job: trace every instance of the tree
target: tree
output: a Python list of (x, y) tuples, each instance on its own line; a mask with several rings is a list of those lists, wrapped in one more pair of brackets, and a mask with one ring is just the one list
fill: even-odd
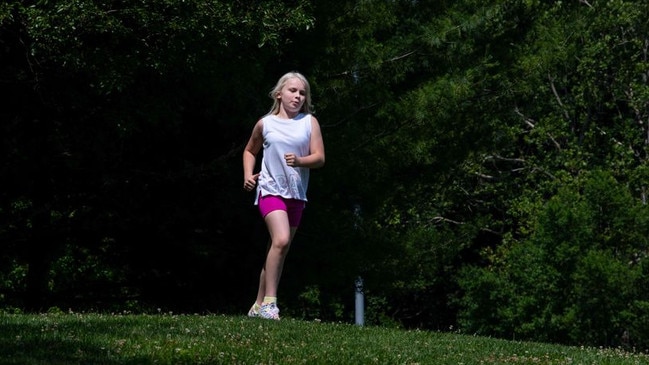
[(380, 305), (376, 309), (405, 324), (447, 329), (454, 322), (454, 312), (446, 300), (457, 290), (452, 278), (463, 257), (468, 256), (474, 244), (496, 244), (505, 228), (505, 204), (491, 198), (499, 189), (486, 181), (481, 168), (485, 155), (502, 164), (517, 165), (516, 156), (500, 158), (496, 152), (511, 142), (502, 121), (514, 122), (512, 85), (507, 77), (513, 56), (511, 47), (505, 46), (522, 40), (533, 12), (519, 2), (467, 2), (455, 3), (366, 1), (345, 3), (343, 15), (338, 14), (330, 20), (327, 39), (333, 46), (324, 48), (336, 57), (324, 57), (313, 68), (328, 71), (329, 78), (318, 85), (327, 95), (325, 120), (333, 120), (329, 137), (337, 142), (328, 151), (329, 161), (335, 161), (335, 166), (328, 165), (327, 171), (333, 171), (323, 187), (329, 203), (346, 212), (341, 218), (350, 220), (356, 207), (362, 221), (357, 230), (335, 239), (345, 250), (342, 256), (357, 258), (354, 270), (368, 277), (367, 289)]
[[(528, 239), (521, 242), (512, 240), (488, 252), (491, 264), (483, 268), (467, 267), (460, 281), (466, 292), (463, 302), (462, 322), (467, 331), (504, 337), (576, 344), (623, 345), (622, 334), (634, 329), (634, 321), (646, 322), (645, 314), (629, 304), (647, 302), (647, 296), (638, 292), (644, 280), (642, 260), (649, 245), (646, 224), (649, 217), (647, 207), (634, 198), (625, 186), (616, 181), (608, 172), (594, 171), (574, 180), (550, 199), (540, 213), (533, 232)], [(630, 335), (638, 346), (647, 346), (642, 332), (633, 331)]]
[[(501, 246), (483, 248), (484, 265), (465, 270), (461, 285), (468, 295), (462, 300), (461, 318), (468, 330), (483, 330), (501, 335), (574, 343), (619, 344), (623, 333), (633, 326), (626, 315), (643, 323), (642, 304), (646, 299), (636, 291), (642, 283), (643, 264), (635, 261), (634, 257), (644, 257), (647, 248), (642, 223), (646, 216), (645, 182), (636, 178), (646, 171), (646, 127), (643, 114), (636, 106), (646, 103), (645, 97), (636, 98), (636, 90), (646, 89), (646, 23), (642, 17), (647, 5), (633, 2), (616, 1), (601, 3), (552, 3), (540, 7), (528, 39), (521, 43), (514, 71), (526, 77), (517, 79), (514, 109), (525, 129), (512, 125), (511, 134), (520, 138), (507, 149), (515, 155), (520, 164), (515, 182), (519, 191), (507, 199), (507, 221), (512, 224)], [(643, 332), (636, 330), (632, 335), (638, 344), (643, 342)], [(479, 289), (481, 282), (489, 286), (489, 292)], [(563, 185), (570, 186), (571, 194), (561, 190)], [(613, 292), (620, 301), (606, 297)]]

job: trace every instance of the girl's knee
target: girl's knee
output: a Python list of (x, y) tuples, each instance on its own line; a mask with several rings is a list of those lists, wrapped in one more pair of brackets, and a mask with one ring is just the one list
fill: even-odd
[(290, 245), (290, 237), (277, 237), (279, 238), (274, 238), (272, 241), (272, 246), (283, 251), (288, 249)]

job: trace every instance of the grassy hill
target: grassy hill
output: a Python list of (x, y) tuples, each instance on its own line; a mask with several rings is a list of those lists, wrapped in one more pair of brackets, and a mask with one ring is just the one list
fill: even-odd
[(176, 315), (170, 314), (148, 315), (66, 314), (25, 315), (0, 314), (0, 364), (55, 364), (129, 364), (136, 365), (159, 364), (432, 364), (598, 364), (649, 364), (649, 355), (614, 349), (585, 348), (503, 340), (452, 333), (443, 333), (354, 326), (356, 325), (312, 322), (284, 319), (278, 322), (251, 318), (211, 315)]

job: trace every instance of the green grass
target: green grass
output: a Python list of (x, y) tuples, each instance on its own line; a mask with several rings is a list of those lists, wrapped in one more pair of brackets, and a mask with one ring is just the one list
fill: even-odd
[(631, 353), (616, 349), (579, 348), (537, 343), (509, 341), (459, 334), (401, 330), (340, 324), (309, 322), (286, 319), (278, 322), (244, 317), (163, 314), (159, 315), (52, 314), (32, 315), (0, 314), (0, 364), (131, 364), (135, 365), (158, 364), (435, 364), (649, 364), (649, 355)]

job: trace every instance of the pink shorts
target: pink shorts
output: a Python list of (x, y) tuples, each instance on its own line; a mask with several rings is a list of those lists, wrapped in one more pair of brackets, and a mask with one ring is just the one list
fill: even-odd
[(302, 214), (305, 207), (305, 202), (297, 199), (289, 199), (277, 196), (268, 195), (259, 198), (258, 205), (260, 212), (263, 218), (269, 213), (276, 210), (283, 210), (287, 212), (290, 227), (298, 227), (301, 220)]

